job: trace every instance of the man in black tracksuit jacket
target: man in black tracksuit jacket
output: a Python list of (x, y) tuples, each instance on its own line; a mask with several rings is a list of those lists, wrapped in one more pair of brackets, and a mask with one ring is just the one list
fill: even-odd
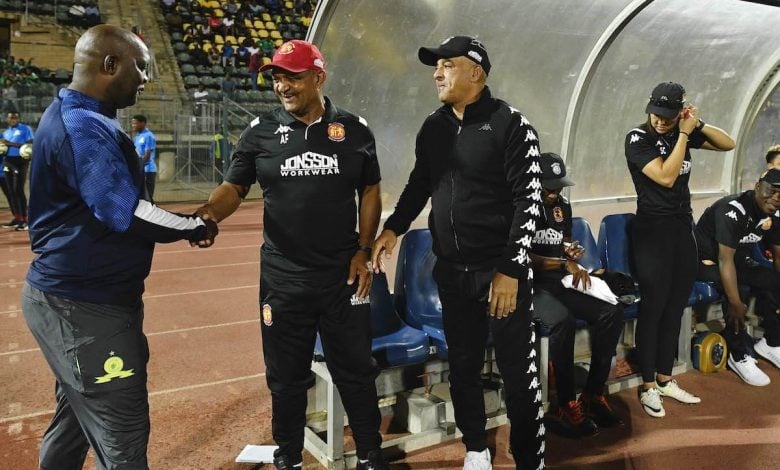
[(536, 343), (531, 310), (531, 276), (528, 254), (541, 207), (539, 153), (536, 133), (522, 113), (492, 96), (485, 82), (490, 65), (484, 46), (472, 37), (459, 36), (447, 39), (439, 48), (420, 48), (419, 56), (424, 65), (435, 65), (434, 79), (442, 106), (426, 119), (417, 137), (415, 165), (394, 212), (385, 223), (383, 232), (375, 243), (372, 258), (375, 269), (380, 268), (382, 251), (388, 258), (400, 234), (404, 234), (430, 198), (432, 202), (429, 223), (433, 239), (433, 249), (438, 259), (433, 272), (442, 304), (444, 328), (449, 351), (451, 391), (457, 427), (462, 431), (467, 452), (464, 468), (491, 469), (485, 429), (486, 422), (481, 372), (489, 328), (506, 391), (505, 397), (511, 425), (511, 447), (518, 468), (543, 469), (544, 443), (541, 395), (534, 347)]

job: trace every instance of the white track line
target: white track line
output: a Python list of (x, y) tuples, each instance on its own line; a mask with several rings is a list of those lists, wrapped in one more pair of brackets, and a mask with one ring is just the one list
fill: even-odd
[[(152, 397), (185, 391), (193, 390), (217, 385), (221, 385), (265, 377), (266, 373), (260, 373), (251, 375), (238, 377), (216, 381), (197, 384), (181, 387), (150, 392), (148, 397)], [(18, 415), (5, 418), (0, 418), (0, 424), (3, 424), (42, 416), (54, 413), (55, 409), (51, 409), (22, 415)]]
[(223, 288), (197, 290), (199, 291), (180, 292), (167, 294), (145, 295), (143, 297), (144, 300), (155, 298), (161, 298), (184, 295), (196, 294), (216, 292), (225, 291), (236, 290), (250, 288), (259, 288), (259, 284), (255, 284), (251, 285)]
[[(147, 337), (164, 335), (168, 334), (181, 333), (200, 330), (222, 327), (239, 325), (259, 322), (259, 318), (248, 320), (243, 320), (218, 324), (208, 325), (170, 330), (156, 332), (146, 333)], [(40, 348), (34, 348), (30, 349), (9, 351), (0, 353), (0, 357), (26, 353), (37, 352)]]
[(207, 268), (214, 268), (231, 267), (245, 265), (257, 265), (259, 261), (252, 261), (250, 262), (232, 263), (226, 264), (208, 265), (204, 265), (192, 267), (171, 268), (152, 270), (151, 273), (172, 272), (192, 270)]

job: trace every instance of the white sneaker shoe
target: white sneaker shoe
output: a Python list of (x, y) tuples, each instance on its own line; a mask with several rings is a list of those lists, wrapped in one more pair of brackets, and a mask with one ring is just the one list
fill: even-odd
[(661, 395), (673, 398), (682, 403), (689, 404), (694, 404), (702, 402), (700, 398), (684, 390), (678, 386), (676, 380), (672, 379), (665, 386), (657, 385), (657, 387)]
[(653, 417), (660, 418), (665, 416), (665, 410), (663, 406), (663, 400), (657, 388), (653, 388), (645, 390), (642, 390), (643, 386), (640, 385), (640, 393), (639, 398), (643, 408), (646, 413)]
[(768, 345), (765, 338), (761, 338), (754, 346), (755, 351), (761, 356), (769, 361), (775, 365), (773, 366), (780, 368), (780, 347), (773, 347)]
[(490, 451), (487, 448), (480, 452), (468, 451), (464, 461), (463, 470), (492, 470), (491, 457)]
[(732, 370), (745, 382), (750, 385), (757, 386), (767, 386), (770, 382), (770, 378), (756, 366), (757, 360), (749, 355), (745, 354), (742, 360), (738, 361), (734, 360), (733, 356), (729, 353), (728, 362), (728, 367)]

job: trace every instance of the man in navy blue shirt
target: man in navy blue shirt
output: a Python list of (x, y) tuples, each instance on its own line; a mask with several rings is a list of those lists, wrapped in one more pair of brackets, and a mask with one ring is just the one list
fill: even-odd
[(144, 280), (149, 273), (155, 243), (186, 239), (203, 247), (210, 246), (218, 231), (215, 222), (204, 217), (178, 215), (159, 208), (143, 199), (143, 174), (133, 144), (116, 119), (117, 109), (132, 106), (147, 79), (148, 49), (134, 33), (112, 26), (100, 25), (87, 30), (76, 44), (73, 81), (44, 112), (36, 139), (31, 165), (30, 240), (36, 256), (31, 264), (22, 294), (22, 308), (27, 322), (55, 376), (57, 409), (41, 444), (39, 465), (41, 469), (81, 469), (88, 450), (92, 446), (99, 468), (148, 469), (146, 454), (150, 429), (146, 366), (150, 352), (142, 329)]

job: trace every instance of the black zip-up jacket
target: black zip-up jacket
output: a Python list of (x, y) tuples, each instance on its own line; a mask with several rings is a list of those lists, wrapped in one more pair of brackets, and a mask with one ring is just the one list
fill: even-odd
[(398, 235), (404, 234), (430, 198), (432, 202), (429, 223), (433, 239), (433, 249), (438, 258), (456, 269), (465, 271), (497, 268), (499, 272), (517, 279), (527, 279), (531, 243), (541, 211), (539, 144), (535, 130), (520, 112), (506, 103), (493, 97), (486, 86), (478, 100), (466, 107), (462, 122), (457, 119), (449, 105), (444, 105), (429, 116), (418, 133), (416, 143), (416, 162), (393, 214), (389, 217), (384, 226)]

